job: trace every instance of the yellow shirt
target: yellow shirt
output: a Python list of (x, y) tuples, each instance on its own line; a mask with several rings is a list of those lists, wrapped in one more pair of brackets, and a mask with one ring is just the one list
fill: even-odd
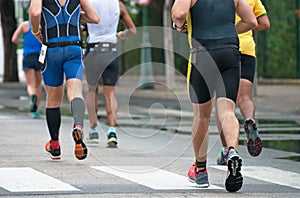
[[(255, 44), (254, 40), (251, 29), (250, 31), (237, 35), (239, 36), (240, 46), (240, 52), (243, 54), (249, 55), (254, 57), (256, 56), (255, 49)], [(265, 8), (260, 0), (247, 0), (247, 1), (252, 9), (256, 18), (258, 18), (267, 14)], [(240, 19), (240, 17), (236, 15), (236, 21), (237, 23)]]

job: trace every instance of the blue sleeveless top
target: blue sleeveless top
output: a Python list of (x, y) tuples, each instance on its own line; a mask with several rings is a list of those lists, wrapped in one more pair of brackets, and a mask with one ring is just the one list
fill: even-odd
[(28, 22), (29, 24), (29, 31), (23, 34), (23, 41), (24, 39), (23, 48), (23, 55), (26, 55), (34, 53), (39, 53), (41, 49), (41, 44), (35, 37), (31, 32), (32, 29), (31, 28), (30, 22)]
[(80, 0), (66, 0), (65, 6), (61, 6), (59, 0), (42, 0), (42, 11), (41, 22), (43, 37), (43, 42), (46, 43), (69, 42), (81, 41), (80, 26), (79, 22), (80, 14)]

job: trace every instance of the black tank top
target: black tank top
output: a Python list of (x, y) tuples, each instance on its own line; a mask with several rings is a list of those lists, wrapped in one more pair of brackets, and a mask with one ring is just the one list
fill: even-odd
[(235, 9), (234, 0), (198, 0), (195, 4), (190, 11), (191, 16), (192, 32), (192, 38), (202, 43), (201, 44), (206, 46), (220, 44), (234, 44), (238, 45), (238, 36), (235, 27), (235, 14), (236, 10)]

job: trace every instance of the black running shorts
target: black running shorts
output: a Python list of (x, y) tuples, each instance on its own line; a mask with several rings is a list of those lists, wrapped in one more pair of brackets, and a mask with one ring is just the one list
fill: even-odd
[(246, 79), (250, 81), (252, 84), (254, 81), (255, 71), (256, 61), (255, 57), (243, 54), (241, 54), (241, 77), (242, 79)]
[(190, 97), (192, 102), (198, 104), (207, 102), (213, 98), (216, 92), (217, 98), (221, 97), (225, 97), (230, 99), (236, 102), (239, 84), (240, 76), (240, 53), (237, 48), (231, 47), (226, 47), (226, 48), (203, 50), (197, 51), (191, 53), (192, 57), (192, 66), (189, 73), (187, 77), (189, 81), (189, 91)]
[(38, 61), (39, 57), (39, 53), (31, 53), (33, 54), (28, 54), (23, 56), (22, 67), (23, 70), (32, 69), (34, 69), (36, 71), (41, 71), (41, 68), (42, 64)]

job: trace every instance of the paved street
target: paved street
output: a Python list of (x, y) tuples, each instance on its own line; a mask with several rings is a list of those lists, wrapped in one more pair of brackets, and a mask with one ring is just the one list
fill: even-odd
[[(1, 129), (0, 148), (2, 152), (0, 164), (0, 196), (17, 197), (29, 196), (36, 197), (178, 197), (192, 197), (196, 196), (213, 197), (299, 197), (300, 189), (300, 175), (299, 162), (283, 159), (292, 156), (300, 156), (299, 152), (290, 152), (278, 149), (264, 148), (262, 154), (254, 159), (248, 153), (245, 145), (240, 145), (240, 153), (243, 159), (242, 173), (244, 177), (244, 185), (238, 193), (227, 193), (224, 187), (226, 166), (216, 166), (216, 157), (220, 147), (220, 142), (214, 121), (210, 125), (210, 138), (208, 160), (209, 179), (212, 186), (206, 189), (199, 189), (188, 182), (186, 175), (188, 169), (194, 160), (191, 142), (190, 129), (192, 118), (191, 107), (182, 88), (177, 92), (169, 92), (159, 87), (154, 91), (149, 90), (135, 91), (128, 90), (128, 85), (120, 82), (116, 90), (120, 106), (118, 117), (118, 133), (119, 145), (117, 149), (106, 148), (106, 120), (102, 102), (100, 101), (99, 117), (101, 130), (100, 137), (100, 145), (88, 145), (89, 151), (88, 158), (83, 161), (76, 160), (73, 154), (74, 143), (71, 137), (72, 119), (68, 116), (69, 106), (66, 101), (62, 107), (63, 115), (61, 133), (62, 161), (51, 161), (44, 151), (44, 145), (49, 138), (43, 113), (43, 102), (41, 109), (42, 113), (40, 119), (33, 120), (28, 112), (28, 100), (23, 84), (0, 84), (0, 123)], [(260, 127), (262, 140), (300, 140), (299, 133), (299, 115), (296, 108), (280, 112), (265, 100), (272, 97), (278, 109), (282, 103), (265, 90), (256, 97), (258, 107), (257, 120), (273, 120), (273, 123), (261, 123)], [(296, 133), (287, 134), (281, 132), (291, 130)], [(244, 133), (241, 131), (241, 140), (245, 139)], [(266, 89), (271, 90), (275, 86), (271, 86)], [(85, 127), (89, 121), (85, 118)], [(295, 91), (292, 85), (289, 90)], [(282, 120), (289, 121), (282, 124)], [(178, 100), (173, 100), (175, 95)], [(268, 131), (272, 131), (271, 135)]]

